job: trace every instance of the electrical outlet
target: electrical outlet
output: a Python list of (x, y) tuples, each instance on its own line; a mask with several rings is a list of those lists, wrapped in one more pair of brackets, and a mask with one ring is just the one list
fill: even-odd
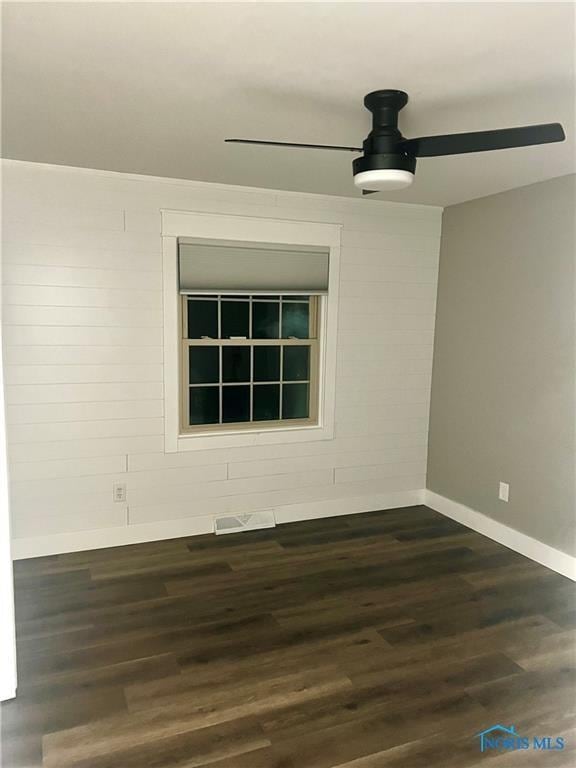
[(126, 496), (127, 492), (126, 483), (120, 482), (115, 482), (113, 485), (113, 498), (114, 502), (126, 502)]
[(505, 502), (509, 502), (509, 484), (504, 482), (499, 482), (499, 499)]

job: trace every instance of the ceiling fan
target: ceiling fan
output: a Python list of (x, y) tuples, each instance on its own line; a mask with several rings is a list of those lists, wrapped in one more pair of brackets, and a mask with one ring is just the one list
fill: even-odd
[(231, 138), (224, 141), (237, 143), (357, 152), (363, 155), (353, 161), (354, 184), (365, 194), (406, 188), (413, 183), (417, 158), (442, 156), (528, 146), (563, 141), (566, 135), (560, 123), (553, 123), (495, 130), (405, 139), (397, 128), (399, 111), (408, 103), (408, 94), (398, 90), (377, 90), (365, 96), (364, 105), (372, 114), (372, 129), (361, 147), (338, 146)]

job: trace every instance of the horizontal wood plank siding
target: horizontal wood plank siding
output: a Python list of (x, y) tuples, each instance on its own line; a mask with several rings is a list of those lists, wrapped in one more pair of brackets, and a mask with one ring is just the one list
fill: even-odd
[[(177, 529), (177, 520), (205, 519), (219, 514), (275, 507), (278, 520), (335, 514), (403, 500), (424, 487), (441, 212), (439, 208), (129, 176), (6, 161), (4, 169), (3, 318), (8, 431), (14, 537), (23, 544), (46, 536), (46, 554), (52, 537), (82, 531), (110, 530), (110, 542), (127, 540), (116, 532), (131, 526)], [(212, 450), (180, 454), (163, 453), (162, 285), (161, 208), (342, 224), (342, 231), (335, 440)], [(113, 503), (112, 483), (127, 483), (127, 504)]]

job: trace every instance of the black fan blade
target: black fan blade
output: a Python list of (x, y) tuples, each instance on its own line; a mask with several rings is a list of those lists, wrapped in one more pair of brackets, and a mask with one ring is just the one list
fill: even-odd
[(233, 138), (223, 140), (227, 143), (239, 143), (256, 145), (277, 146), (296, 148), (301, 148), (318, 149), (344, 151), (357, 152), (363, 152), (362, 148), (343, 146), (322, 145), (314, 144), (297, 143), (270, 141), (266, 141), (242, 139)]
[(520, 147), (563, 141), (566, 137), (562, 126), (558, 123), (546, 124), (496, 130), (425, 137), (404, 140), (401, 145), (403, 151), (412, 156), (419, 157), (433, 157)]
[(362, 190), (362, 194), (363, 196), (366, 195), (374, 194), (378, 191), (376, 190)]

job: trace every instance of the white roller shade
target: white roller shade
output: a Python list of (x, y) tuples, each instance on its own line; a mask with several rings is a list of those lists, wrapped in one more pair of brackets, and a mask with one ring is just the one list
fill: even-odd
[(329, 259), (328, 249), (310, 246), (290, 246), (274, 244), (203, 240), (179, 239), (179, 284), (181, 293), (232, 294), (236, 293), (265, 294), (326, 294), (328, 289)]

